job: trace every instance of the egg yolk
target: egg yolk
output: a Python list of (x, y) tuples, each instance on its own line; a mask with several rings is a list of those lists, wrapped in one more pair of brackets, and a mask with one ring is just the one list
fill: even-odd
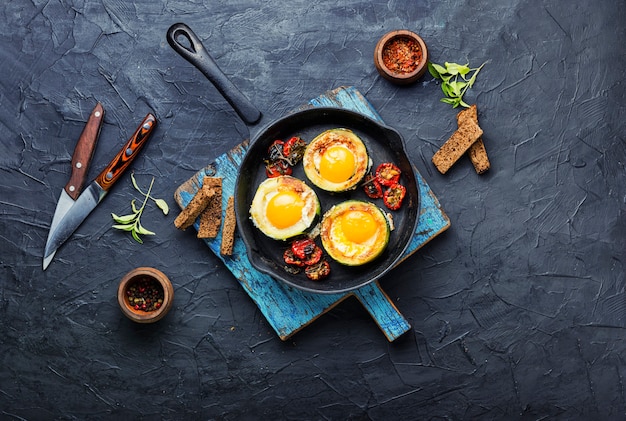
[(370, 213), (359, 211), (350, 211), (341, 216), (341, 227), (346, 239), (355, 243), (362, 243), (373, 237), (377, 230), (377, 225), (375, 220)]
[(291, 226), (298, 222), (302, 217), (302, 211), (304, 207), (304, 202), (300, 196), (296, 193), (291, 191), (287, 191), (283, 192), (279, 192), (270, 199), (267, 206), (266, 213), (267, 217), (271, 224), (280, 229), (286, 228)]
[(340, 145), (335, 145), (328, 148), (323, 154), (321, 158), (319, 170), (321, 176), (326, 180), (337, 183), (346, 181), (355, 173), (355, 157), (351, 150), (344, 146)]

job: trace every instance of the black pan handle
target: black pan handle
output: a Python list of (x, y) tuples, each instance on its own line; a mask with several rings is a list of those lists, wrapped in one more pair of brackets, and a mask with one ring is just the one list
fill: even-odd
[[(228, 78), (222, 71), (204, 47), (201, 41), (191, 29), (185, 23), (176, 23), (169, 28), (167, 32), (167, 40), (171, 47), (184, 58), (196, 67), (207, 77), (234, 109), (246, 124), (254, 124), (260, 119), (261, 113), (250, 101)], [(189, 46), (183, 44), (179, 41), (180, 37), (184, 37), (189, 44)]]

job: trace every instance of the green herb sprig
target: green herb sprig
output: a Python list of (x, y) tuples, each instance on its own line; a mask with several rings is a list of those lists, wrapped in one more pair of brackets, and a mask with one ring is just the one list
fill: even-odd
[(132, 183), (135, 189), (145, 197), (140, 208), (137, 208), (135, 199), (132, 199), (131, 203), (132, 213), (127, 215), (119, 216), (114, 213), (111, 214), (113, 219), (116, 223), (111, 227), (121, 230), (130, 232), (132, 236), (138, 243), (143, 244), (143, 241), (139, 235), (155, 235), (155, 233), (142, 226), (141, 221), (141, 217), (149, 199), (153, 200), (155, 203), (162, 211), (166, 215), (169, 213), (169, 208), (166, 202), (162, 199), (157, 199), (150, 195), (155, 180), (153, 176), (147, 192), (145, 194), (139, 187), (135, 179), (134, 174), (131, 173), (131, 177)]
[(468, 108), (471, 107), (463, 101), (463, 96), (468, 89), (472, 87), (479, 72), (486, 63), (484, 63), (479, 67), (470, 69), (469, 64), (461, 65), (457, 63), (453, 63), (445, 62), (443, 66), (428, 61), (428, 66), (429, 72), (433, 77), (442, 81), (441, 88), (445, 96), (441, 101), (445, 103), (450, 104), (455, 108), (461, 106)]

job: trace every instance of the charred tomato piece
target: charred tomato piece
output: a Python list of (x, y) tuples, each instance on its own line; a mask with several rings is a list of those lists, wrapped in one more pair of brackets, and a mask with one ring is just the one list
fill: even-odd
[(305, 273), (308, 278), (314, 281), (318, 281), (323, 279), (327, 277), (330, 273), (330, 265), (327, 260), (323, 260), (313, 265), (307, 266), (305, 269)]
[(313, 252), (316, 246), (315, 242), (310, 238), (303, 238), (301, 239), (297, 239), (292, 242), (291, 247), (292, 251), (298, 258), (304, 259)]
[(318, 263), (321, 259), (323, 255), (323, 251), (320, 247), (316, 245), (312, 253), (308, 254), (304, 262), (305, 265), (310, 266)]
[(291, 175), (293, 170), (286, 161), (282, 159), (277, 159), (279, 160), (274, 160), (266, 161), (266, 174), (268, 178), (272, 178), (284, 175)]
[(283, 151), (284, 146), (284, 142), (281, 140), (274, 140), (270, 146), (269, 145), (268, 152), (269, 160), (271, 161), (275, 161), (284, 158)]
[(319, 262), (323, 254), (322, 250), (312, 239), (308, 238), (304, 238), (302, 239), (294, 240), (291, 245), (291, 249), (294, 255), (303, 261), (305, 265), (311, 265), (315, 264)]
[(363, 187), (366, 195), (370, 198), (375, 199), (381, 198), (383, 195), (382, 187), (381, 186), (377, 179), (370, 174), (369, 173), (366, 177)]
[(288, 140), (284, 143), (283, 147), (282, 152), (285, 158), (289, 161), (290, 165), (296, 165), (302, 158), (304, 154), (307, 145), (305, 141), (301, 138), (297, 136), (293, 136)]
[(406, 189), (402, 184), (396, 183), (388, 188), (384, 193), (383, 200), (385, 205), (391, 210), (396, 210), (400, 208), (406, 193)]
[(302, 267), (306, 266), (303, 260), (296, 256), (291, 248), (287, 248), (283, 254), (283, 258), (286, 264), (293, 266)]
[(391, 186), (399, 182), (401, 171), (395, 164), (391, 163), (382, 163), (377, 167), (376, 172), (376, 178), (381, 185), (386, 186)]

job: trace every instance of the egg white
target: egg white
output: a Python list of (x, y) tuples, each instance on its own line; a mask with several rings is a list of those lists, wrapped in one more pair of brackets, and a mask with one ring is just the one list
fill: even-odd
[[(322, 245), (330, 257), (342, 264), (354, 266), (364, 264), (378, 257), (384, 250), (388, 243), (390, 232), (388, 221), (383, 211), (377, 206), (371, 203), (352, 200), (337, 204), (324, 214), (321, 225), (321, 235)], [(341, 224), (336, 222), (341, 215), (352, 209), (357, 209), (368, 213), (373, 217), (377, 224), (377, 228), (373, 235), (368, 239), (359, 243), (354, 242), (348, 239), (342, 229)]]
[[(283, 176), (265, 179), (258, 187), (250, 207), (250, 218), (255, 226), (268, 237), (279, 240), (285, 240), (301, 234), (310, 228), (320, 211), (320, 203), (314, 191), (302, 181), (296, 178), (289, 176)], [(282, 228), (277, 227), (268, 219), (266, 211), (269, 203), (277, 193), (290, 191), (298, 195), (304, 203), (300, 219), (294, 224), (288, 227)]]
[[(313, 184), (322, 189), (327, 191), (336, 192), (346, 191), (356, 188), (358, 184), (369, 170), (371, 166), (371, 162), (364, 144), (360, 138), (351, 130), (338, 128), (325, 131), (314, 138), (308, 145), (303, 158), (303, 165), (306, 175)], [(345, 182), (333, 182), (322, 177), (320, 170), (323, 153), (329, 148), (335, 145), (340, 145), (345, 147), (353, 154), (355, 161), (355, 169), (350, 177)]]

